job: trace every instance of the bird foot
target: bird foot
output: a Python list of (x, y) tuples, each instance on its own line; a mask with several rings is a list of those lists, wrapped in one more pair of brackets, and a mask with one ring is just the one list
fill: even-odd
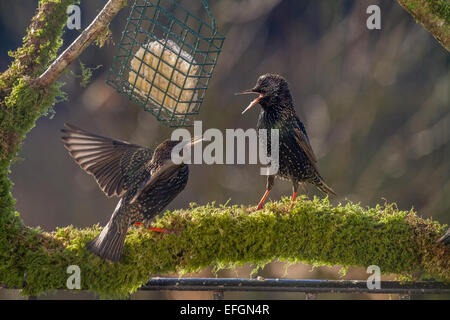
[(170, 231), (166, 229), (162, 228), (156, 228), (152, 227), (147, 230), (152, 231), (160, 233), (170, 233)]
[[(171, 230), (163, 228), (150, 227), (149, 229), (148, 227), (148, 231), (152, 231), (155, 232), (168, 234), (175, 233), (179, 234), (182, 230), (183, 232), (183, 228), (182, 228)], [(142, 222), (139, 222), (135, 223), (135, 226), (144, 227), (144, 226)]]
[(156, 232), (160, 233), (169, 234), (178, 234), (180, 233), (185, 229), (181, 228), (171, 230), (163, 228), (156, 228), (152, 227), (147, 230)]

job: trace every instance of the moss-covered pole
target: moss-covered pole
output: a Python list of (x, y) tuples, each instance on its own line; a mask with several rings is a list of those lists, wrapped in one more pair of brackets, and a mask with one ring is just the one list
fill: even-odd
[(11, 164), (17, 155), (21, 142), (34, 125), (36, 120), (52, 106), (59, 92), (57, 83), (42, 90), (35, 90), (29, 87), (30, 80), (40, 75), (48, 64), (54, 59), (62, 43), (61, 37), (67, 20), (66, 10), (68, 5), (73, 4), (74, 0), (45, 1), (41, 0), (25, 36), (23, 40), (23, 45), (10, 55), (14, 58), (9, 68), (0, 75), (0, 263), (0, 280), (8, 270), (5, 264), (5, 254), (13, 248), (11, 244), (21, 230), (26, 230), (20, 218), (15, 214), (14, 207), (15, 202), (11, 192), (12, 184), (8, 176)]
[[(40, 0), (39, 5), (23, 40), (23, 45), (10, 55), (14, 58), (9, 68), (0, 75), (0, 283), (9, 283), (4, 281), (13, 273), (16, 281), (9, 285), (21, 285), (23, 281), (18, 281), (19, 277), (24, 277), (26, 270), (13, 267), (22, 257), (24, 241), (33, 231), (23, 225), (22, 221), (14, 209), (15, 201), (11, 193), (12, 183), (9, 178), (10, 167), (15, 158), (26, 135), (34, 126), (37, 119), (44, 114), (54, 105), (56, 98), (64, 94), (59, 90), (62, 84), (55, 81), (63, 69), (102, 33), (114, 16), (124, 5), (124, 0), (110, 0), (94, 22), (77, 40), (74, 45), (80, 49), (63, 53), (63, 57), (52, 64), (42, 81), (36, 81), (55, 58), (62, 44), (62, 34), (67, 21), (67, 6), (79, 2), (76, 0)], [(15, 252), (15, 256), (11, 256), (11, 252)]]
[(398, 0), (399, 4), (407, 10), (416, 20), (422, 24), (424, 28), (436, 38), (441, 44), (445, 48), (450, 52), (450, 0)]
[[(20, 251), (8, 253), (15, 262), (9, 266), (9, 277), (1, 279), (1, 283), (22, 288), (26, 294), (36, 295), (46, 290), (65, 289), (68, 277), (67, 266), (78, 265), (81, 271), (81, 288), (112, 297), (122, 297), (133, 292), (148, 281), (148, 277), (172, 272), (192, 272), (211, 266), (216, 269), (251, 263), (261, 266), (275, 259), (292, 263), (301, 262), (318, 266), (322, 265), (361, 266), (378, 265), (383, 274), (396, 274), (408, 278), (421, 273), (450, 283), (450, 249), (434, 242), (446, 229), (438, 223), (420, 218), (414, 211), (399, 211), (394, 204), (367, 208), (352, 204), (332, 206), (328, 200), (302, 198), (295, 202), (294, 210), (290, 210), (290, 200), (266, 204), (265, 210), (255, 211), (255, 207), (232, 206), (192, 206), (188, 209), (169, 212), (155, 224), (159, 227), (182, 231), (172, 234), (158, 234), (136, 226), (128, 231), (121, 263), (113, 263), (103, 260), (86, 250), (85, 244), (101, 232), (99, 226), (81, 230), (70, 227), (62, 228), (49, 234), (35, 230), (22, 239)], [(26, 285), (22, 285), (22, 274), (26, 272)]]
[[(10, 67), (0, 75), (0, 218), (14, 212), (14, 201), (10, 193), (11, 184), (7, 176), (9, 172), (9, 166), (17, 153), (21, 141), (34, 124), (42, 111), (50, 106), (39, 104), (37, 100), (38, 93), (31, 94), (25, 90), (26, 96), (21, 97), (16, 101), (16, 95), (21, 94), (21, 89), (27, 81), (39, 75), (48, 63), (54, 59), (58, 50), (62, 43), (61, 37), (63, 28), (67, 20), (66, 9), (68, 5), (73, 3), (73, 0), (64, 0), (59, 2), (51, 1), (41, 1), (23, 40), (23, 45), (10, 55), (14, 58)], [(28, 99), (27, 103), (18, 105), (22, 99)], [(46, 95), (44, 90), (42, 96)]]

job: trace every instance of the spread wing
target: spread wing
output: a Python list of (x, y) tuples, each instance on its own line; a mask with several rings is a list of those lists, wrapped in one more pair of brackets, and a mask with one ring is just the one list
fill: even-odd
[(300, 120), (297, 117), (295, 122), (296, 122), (293, 127), (293, 128), (295, 139), (298, 145), (299, 145), (306, 155), (309, 161), (316, 170), (317, 170), (317, 159), (311, 146), (304, 126)]
[(90, 133), (69, 124), (65, 124), (67, 128), (60, 130), (66, 135), (62, 137), (64, 145), (74, 159), (80, 166), (85, 171), (93, 176), (104, 193), (109, 197), (115, 196), (120, 197), (124, 194), (136, 178), (145, 168), (145, 164), (151, 160), (153, 152), (149, 149), (136, 145)]

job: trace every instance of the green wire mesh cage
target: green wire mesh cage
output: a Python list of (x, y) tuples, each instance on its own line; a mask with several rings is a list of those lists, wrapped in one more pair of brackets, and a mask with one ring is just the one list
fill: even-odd
[[(202, 0), (201, 5), (207, 14), (209, 22), (196, 16), (182, 6), (180, 1), (170, 0), (135, 0), (106, 81), (111, 86), (147, 111), (152, 113), (158, 120), (172, 127), (189, 126), (193, 124), (194, 116), (198, 114), (224, 42), (225, 37), (217, 31), (214, 19), (210, 11), (206, 0)], [(199, 5), (200, 1), (190, 0), (189, 3)]]

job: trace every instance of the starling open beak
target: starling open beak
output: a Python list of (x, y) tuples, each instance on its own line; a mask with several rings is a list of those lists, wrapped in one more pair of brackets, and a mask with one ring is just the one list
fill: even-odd
[(192, 147), (196, 144), (204, 140), (204, 138), (202, 137), (196, 137), (192, 138), (191, 144), (190, 142), (186, 147), (188, 148)]
[(256, 94), (260, 95), (249, 104), (249, 106), (241, 113), (243, 114), (247, 112), (249, 110), (254, 106), (260, 102), (260, 100), (265, 96), (261, 93), (257, 92), (253, 89), (249, 89), (249, 90), (244, 91), (240, 93), (236, 93), (235, 95), (255, 94)]

